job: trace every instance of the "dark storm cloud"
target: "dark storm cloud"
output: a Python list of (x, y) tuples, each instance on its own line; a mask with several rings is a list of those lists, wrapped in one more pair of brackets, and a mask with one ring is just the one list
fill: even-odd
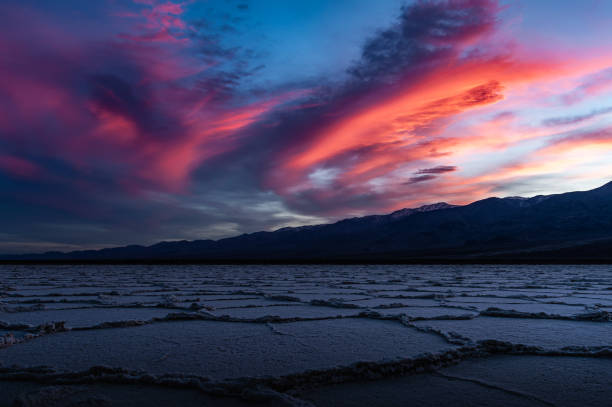
[(419, 68), (425, 62), (434, 63), (438, 59), (454, 51), (457, 43), (465, 42), (492, 29), (496, 22), (497, 5), (493, 1), (483, 0), (449, 1), (441, 2), (419, 1), (412, 5), (402, 7), (398, 23), (370, 38), (364, 45), (360, 61), (349, 70), (356, 78), (366, 81), (378, 81), (406, 73), (406, 68)]

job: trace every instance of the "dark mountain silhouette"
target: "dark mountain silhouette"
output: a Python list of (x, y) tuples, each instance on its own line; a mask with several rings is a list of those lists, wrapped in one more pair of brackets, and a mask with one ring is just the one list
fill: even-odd
[(336, 223), (280, 229), (272, 232), (258, 232), (215, 241), (209, 240), (163, 242), (150, 246), (132, 246), (65, 253), (53, 252), (32, 255), (4, 256), (3, 260), (60, 261), (137, 261), (272, 262), (317, 262), (322, 261), (355, 262), (388, 261), (392, 262), (483, 261), (534, 261), (553, 262), (576, 261), (612, 261), (612, 182), (593, 190), (527, 198), (517, 197), (484, 199), (465, 206), (457, 206), (441, 203), (413, 209), (403, 209), (387, 215), (375, 215), (341, 220)]

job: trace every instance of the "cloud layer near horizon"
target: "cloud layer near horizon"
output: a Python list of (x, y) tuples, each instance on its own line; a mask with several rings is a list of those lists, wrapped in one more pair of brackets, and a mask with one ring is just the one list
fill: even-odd
[[(136, 0), (129, 4), (108, 2), (90, 12), (100, 24), (89, 26), (64, 20), (70, 16), (16, 3), (0, 6), (0, 58), (0, 175), (2, 222), (0, 252), (87, 247), (182, 238), (217, 238), (248, 231), (317, 222), (340, 217), (387, 211), (438, 201), (464, 203), (491, 195), (535, 194), (587, 188), (609, 180), (612, 145), (612, 59), (599, 44), (571, 50), (559, 42), (522, 44), (513, 19), (518, 11), (492, 0), (417, 1), (401, 8), (396, 19), (363, 40), (359, 56), (336, 78), (310, 77), (298, 82), (277, 80), (268, 87), (252, 85), (263, 68), (257, 50), (224, 41), (224, 33), (237, 29), (226, 24), (213, 29), (211, 21), (191, 11), (195, 3)], [(240, 26), (250, 8), (239, 2), (227, 19)]]

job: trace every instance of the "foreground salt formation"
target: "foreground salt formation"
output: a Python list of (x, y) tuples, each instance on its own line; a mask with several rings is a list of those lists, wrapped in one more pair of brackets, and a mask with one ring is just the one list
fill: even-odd
[(240, 405), (255, 403), (266, 405), (364, 405), (404, 405), (409, 401), (421, 405), (487, 405), (496, 399), (498, 405), (603, 405), (612, 398), (612, 268), (606, 266), (99, 266), (0, 266), (0, 405), (167, 405), (170, 399), (185, 405)]

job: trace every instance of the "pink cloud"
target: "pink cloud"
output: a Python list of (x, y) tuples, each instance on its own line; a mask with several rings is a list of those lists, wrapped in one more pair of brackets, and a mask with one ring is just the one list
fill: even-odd
[[(365, 42), (361, 59), (351, 67), (349, 80), (328, 90), (281, 90), (249, 94), (218, 91), (220, 63), (212, 57), (202, 60), (195, 30), (185, 17), (189, 3), (140, 0), (126, 9), (116, 10), (107, 17), (115, 29), (104, 38), (93, 40), (73, 34), (44, 16), (13, 11), (3, 29), (12, 34), (0, 36), (0, 55), (6, 63), (0, 67), (0, 90), (7, 100), (0, 113), (0, 141), (11, 147), (10, 154), (0, 155), (0, 171), (26, 180), (52, 176), (93, 195), (103, 190), (102, 184), (109, 183), (140, 198), (151, 192), (188, 194), (198, 168), (232, 154), (215, 176), (224, 178), (224, 169), (243, 165), (262, 190), (275, 192), (290, 207), (305, 212), (338, 216), (395, 209), (440, 200), (464, 203), (490, 193), (498, 183), (564, 168), (560, 160), (547, 164), (552, 156), (588, 146), (609, 149), (609, 131), (581, 132), (571, 136), (552, 132), (567, 130), (565, 122), (554, 126), (520, 122), (528, 109), (551, 106), (550, 95), (573, 102), (610, 91), (612, 58), (599, 51), (577, 57), (554, 51), (536, 53), (499, 30), (500, 3), (492, 0), (420, 1), (405, 8), (398, 22)], [(506, 151), (527, 142), (540, 142), (517, 157), (505, 158)], [(487, 164), (468, 172), (473, 161), (488, 160)], [(580, 126), (586, 121), (577, 116), (570, 124)], [(27, 24), (31, 31), (12, 29)], [(64, 173), (81, 175), (76, 181)]]
[[(528, 172), (529, 152), (524, 153), (525, 165), (505, 166), (504, 151), (528, 140), (544, 140), (552, 134), (546, 126), (518, 126), (516, 113), (508, 113), (508, 109), (522, 110), (526, 103), (536, 103), (549, 96), (566, 92), (577, 81), (582, 81), (581, 92), (591, 96), (607, 90), (607, 68), (612, 60), (597, 50), (585, 51), (577, 59), (555, 50), (534, 52), (525, 46), (498, 47), (513, 42), (496, 31), (497, 2), (458, 1), (435, 3), (421, 2), (406, 9), (404, 17), (433, 18), (430, 26), (435, 28), (440, 16), (446, 22), (453, 20), (452, 27), (468, 27), (443, 35), (425, 30), (421, 33), (401, 18), (400, 30), (385, 32), (365, 46), (364, 59), (354, 70), (359, 79), (367, 79), (370, 84), (380, 80), (379, 86), (356, 87), (345, 95), (337, 96), (317, 111), (312, 121), (296, 129), (298, 135), (276, 152), (274, 169), (265, 174), (265, 184), (301, 210), (338, 214), (359, 206), (366, 212), (378, 211), (383, 207), (394, 209), (416, 203), (427, 203), (430, 198), (444, 195), (462, 202), (481, 197), (498, 186), (498, 182), (523, 174), (547, 173), (548, 167), (538, 165)], [(413, 182), (413, 172), (423, 165), (441, 165), (442, 160), (454, 164), (480, 154), (498, 154), (499, 169), (482, 175), (446, 174)], [(420, 54), (404, 53), (400, 37), (405, 31), (415, 35), (405, 40), (429, 44)], [(316, 181), (316, 175), (322, 171), (332, 175), (323, 183)], [(477, 18), (466, 12), (477, 6), (480, 13)], [(431, 11), (438, 5), (442, 10)], [(434, 48), (443, 44), (439, 52)]]
[(29, 179), (34, 178), (40, 175), (41, 171), (39, 167), (34, 163), (22, 158), (14, 156), (6, 155), (0, 155), (0, 170), (5, 172), (13, 176)]
[[(214, 101), (214, 90), (194, 85), (199, 75), (205, 74), (209, 65), (195, 59), (190, 51), (199, 45), (182, 36), (190, 27), (182, 18), (184, 3), (141, 2), (144, 7), (136, 18), (145, 21), (139, 28), (116, 36), (105, 42), (69, 41), (64, 44), (62, 39), (70, 35), (48, 21), (33, 24), (38, 15), (16, 14), (19, 18), (27, 18), (33, 29), (23, 39), (16, 35), (0, 39), (7, 46), (2, 53), (11, 52), (0, 76), (0, 89), (8, 98), (9, 110), (4, 112), (0, 125), (1, 139), (26, 146), (42, 145), (50, 157), (63, 160), (82, 173), (102, 173), (121, 178), (121, 184), (133, 192), (149, 188), (178, 192), (188, 188), (191, 172), (206, 160), (235, 148), (239, 133), (279, 105), (302, 94), (293, 92), (265, 96), (258, 101), (240, 104), (233, 100)], [(32, 177), (38, 175), (32, 164), (20, 159), (3, 157), (2, 167), (13, 174)], [(54, 46), (50, 47), (47, 32), (53, 32)], [(22, 24), (16, 18), (11, 24)]]

